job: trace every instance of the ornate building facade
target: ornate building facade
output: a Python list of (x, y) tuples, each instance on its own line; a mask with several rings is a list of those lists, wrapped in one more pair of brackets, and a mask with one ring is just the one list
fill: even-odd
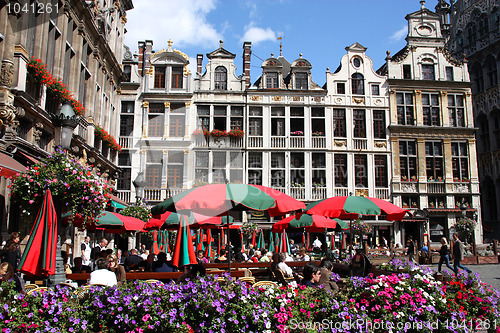
[(478, 129), (477, 135), (478, 145), (478, 166), (482, 197), (482, 215), (485, 232), (485, 240), (498, 239), (500, 235), (499, 213), (500, 191), (500, 88), (498, 67), (500, 67), (500, 5), (498, 1), (492, 0), (466, 1), (462, 0), (452, 1), (450, 5), (446, 1), (440, 0), (435, 11), (441, 14), (442, 22), (448, 22), (445, 26), (445, 33), (449, 36), (448, 45), (450, 50), (456, 57), (460, 58), (465, 56), (468, 61), (469, 72), (472, 85), (472, 97), (475, 125)]
[(392, 193), (394, 203), (412, 210), (414, 218), (404, 222), (407, 233), (424, 241), (439, 242), (441, 237), (451, 238), (454, 222), (464, 214), (479, 219), (475, 234), (476, 242), (482, 242), (482, 232), (480, 210), (479, 182), (477, 169), (475, 132), (470, 85), (466, 62), (453, 58), (445, 46), (445, 39), (441, 32), (439, 15), (427, 9), (422, 1), (422, 9), (407, 15), (408, 27), (407, 45), (393, 56), (388, 52), (386, 63), (378, 72), (387, 76), (390, 102), (390, 121), (389, 125), (393, 164)]
[[(125, 32), (126, 12), (134, 7), (131, 0), (93, 1), (49, 0), (42, 3), (32, 0), (28, 1), (24, 11), (18, 1), (0, 1), (0, 60), (2, 65), (0, 84), (0, 121), (2, 128), (0, 146), (3, 169), (7, 162), (14, 171), (24, 171), (23, 167), (34, 163), (54, 150), (55, 146), (54, 134), (56, 129), (51, 117), (59, 107), (54, 98), (54, 90), (40, 80), (27, 64), (43, 67), (48, 76), (65, 85), (75, 102), (81, 115), (72, 137), (72, 154), (85, 159), (111, 181), (119, 171), (116, 162), (118, 148), (107, 143), (99, 133), (107, 133), (118, 138), (118, 130), (120, 97), (117, 92), (123, 77), (121, 65), (117, 59), (123, 59), (123, 40)], [(8, 232), (18, 231), (25, 235), (31, 230), (31, 221), (20, 219), (19, 212), (9, 203), (7, 187), (10, 181), (2, 176), (0, 185), (1, 201), (0, 231), (4, 237)]]

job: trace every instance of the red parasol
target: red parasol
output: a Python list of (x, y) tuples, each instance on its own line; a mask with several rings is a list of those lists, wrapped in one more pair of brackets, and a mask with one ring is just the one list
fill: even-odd
[(176, 241), (175, 250), (173, 254), (172, 263), (174, 266), (179, 267), (192, 264), (197, 264), (197, 261), (192, 240), (189, 224), (187, 220), (187, 216), (181, 216), (181, 222), (180, 222)]

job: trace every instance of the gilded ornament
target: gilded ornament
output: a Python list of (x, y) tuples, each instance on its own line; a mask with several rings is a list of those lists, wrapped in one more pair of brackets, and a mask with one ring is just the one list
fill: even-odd
[(170, 104), (171, 106), (170, 102), (164, 102), (164, 107), (166, 108), (170, 108)]
[(142, 107), (145, 108), (149, 108), (149, 102), (145, 101), (142, 103)]
[(364, 103), (365, 102), (365, 98), (364, 97), (356, 98), (358, 97), (353, 97), (353, 102), (357, 103), (358, 104)]
[(359, 196), (368, 197), (368, 189), (356, 189), (356, 196)]
[(416, 95), (421, 95), (422, 91), (420, 90), (416, 90), (414, 91)]
[(185, 106), (188, 107), (192, 106), (191, 105), (191, 102), (189, 101), (187, 102), (185, 102)]
[(387, 147), (387, 145), (386, 141), (375, 141), (374, 143), (375, 147), (379, 148), (386, 147)]
[(347, 144), (346, 140), (334, 140), (335, 147), (336, 146), (338, 147), (347, 146)]

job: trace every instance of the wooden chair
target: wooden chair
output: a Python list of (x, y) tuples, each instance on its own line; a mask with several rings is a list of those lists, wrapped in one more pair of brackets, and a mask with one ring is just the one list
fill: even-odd
[(255, 277), (241, 277), (237, 280), (248, 284), (251, 286), (254, 284), (255, 284), (256, 280), (255, 282)]
[(35, 289), (37, 289), (39, 286), (36, 284), (26, 284), (25, 287), (25, 292), (27, 293), (32, 290)]
[(36, 291), (36, 295), (41, 295), (46, 292), (47, 292), (49, 288), (47, 287), (37, 287), (39, 288), (32, 289), (27, 292), (28, 295), (33, 295)]
[(151, 284), (156, 284), (160, 286), (163, 286), (164, 284), (164, 283), (158, 280), (154, 279), (149, 279), (144, 282)]
[(261, 281), (254, 283), (252, 287), (255, 288), (263, 287), (264, 289), (278, 287), (278, 286), (275, 282), (271, 281)]
[(291, 278), (285, 277), (284, 273), (279, 269), (276, 269), (273, 271), (276, 281), (284, 286), (287, 286), (290, 282), (294, 281), (294, 278), (292, 276)]
[(73, 291), (77, 289), (76, 287), (68, 283), (60, 283), (55, 286), (60, 286), (62, 288), (70, 288), (71, 291)]

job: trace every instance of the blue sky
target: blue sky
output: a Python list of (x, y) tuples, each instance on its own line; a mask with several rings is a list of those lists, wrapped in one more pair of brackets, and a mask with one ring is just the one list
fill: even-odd
[[(387, 50), (394, 54), (406, 44), (407, 23), (405, 16), (420, 9), (419, 0), (313, 0), (305, 1), (285, 0), (133, 0), (134, 8), (127, 13), (127, 32), (125, 41), (133, 53), (137, 51), (137, 42), (143, 40), (153, 40), (153, 49), (157, 51), (166, 48), (168, 39), (173, 40), (173, 47), (187, 54), (190, 58), (190, 68), (194, 74), (196, 66), (196, 56), (199, 52), (204, 55), (204, 67), (207, 63), (206, 54), (218, 48), (220, 39), (224, 41), (224, 48), (236, 55), (235, 61), (238, 76), (242, 73), (242, 47), (244, 41), (252, 41), (251, 77), (252, 83), (261, 75), (261, 63), (272, 54), (279, 56), (279, 36), (283, 36), (283, 56), (291, 62), (299, 57), (300, 52), (311, 63), (313, 80), (322, 86), (326, 80), (326, 67), (334, 72), (345, 52), (345, 47), (357, 42), (367, 47), (367, 54), (374, 62), (375, 70), (383, 65)], [(433, 11), (438, 0), (427, 0), (425, 6)]]

